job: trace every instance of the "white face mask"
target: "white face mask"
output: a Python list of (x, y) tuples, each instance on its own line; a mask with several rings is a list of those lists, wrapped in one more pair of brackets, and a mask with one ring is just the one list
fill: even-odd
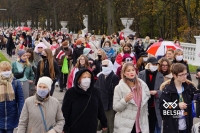
[(183, 59), (183, 55), (178, 56), (177, 54), (176, 59), (178, 61), (182, 61)]
[(91, 79), (89, 78), (83, 78), (81, 81), (80, 85), (83, 90), (86, 91), (88, 91), (86, 90), (90, 87)]
[(81, 46), (82, 45), (77, 45), (77, 48), (80, 48)]
[(59, 38), (58, 43), (61, 43), (63, 41), (60, 39)]
[(108, 68), (110, 67), (102, 67), (102, 72), (104, 75), (108, 75), (113, 71)]
[(20, 41), (21, 45), (23, 42), (24, 41)]
[(2, 74), (1, 75), (7, 78), (9, 78), (12, 72), (10, 71), (4, 71), (0, 73)]
[(153, 72), (157, 70), (158, 68), (158, 66), (149, 65), (151, 66), (149, 68), (151, 72)]
[(106, 46), (103, 47), (108, 48), (110, 47), (106, 45)]
[(57, 44), (55, 43), (53, 43), (53, 46), (57, 46)]
[(148, 59), (148, 57), (143, 57), (143, 60), (145, 63)]

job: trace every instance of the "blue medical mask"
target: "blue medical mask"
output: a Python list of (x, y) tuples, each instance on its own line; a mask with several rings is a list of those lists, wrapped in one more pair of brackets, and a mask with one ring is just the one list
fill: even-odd
[(20, 62), (25, 63), (27, 61), (25, 61), (20, 58)]
[(37, 88), (37, 93), (41, 98), (45, 98), (49, 92), (49, 91), (50, 90)]

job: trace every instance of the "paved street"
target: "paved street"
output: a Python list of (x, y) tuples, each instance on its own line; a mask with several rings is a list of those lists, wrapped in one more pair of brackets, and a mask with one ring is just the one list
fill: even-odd
[[(56, 87), (54, 92), (53, 97), (57, 98), (62, 104), (62, 102), (63, 98), (65, 93), (65, 91), (63, 92), (59, 92), (59, 87)], [(0, 51), (12, 62), (16, 60), (16, 56), (12, 57), (13, 58), (8, 57), (6, 53), (5, 54), (5, 50), (2, 50), (4, 51)], [(197, 84), (197, 80), (195, 78), (195, 74), (191, 74), (193, 82), (195, 82), (195, 84)], [(194, 123), (200, 122), (200, 118), (194, 118)], [(96, 132), (99, 133), (101, 132)]]

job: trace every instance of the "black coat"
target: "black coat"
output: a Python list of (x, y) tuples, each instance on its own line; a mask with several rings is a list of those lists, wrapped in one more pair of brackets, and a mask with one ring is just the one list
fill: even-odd
[(9, 36), (8, 38), (3, 32), (3, 36), (8, 39), (7, 40), (6, 48), (11, 50), (15, 48), (14, 41), (13, 43), (13, 38)]
[(74, 48), (73, 53), (73, 63), (74, 67), (75, 65), (77, 61), (77, 60), (80, 56), (81, 55), (83, 54), (83, 49), (86, 47), (83, 46), (79, 48), (75, 47), (77, 48)]
[(26, 38), (26, 46), (29, 46), (27, 47), (32, 48), (32, 37), (29, 35), (27, 35)]
[(102, 61), (103, 60), (98, 60), (97, 58), (94, 62), (94, 64), (96, 67), (93, 72), (95, 77), (96, 77), (98, 73), (102, 71), (102, 63), (101, 65)]
[[(196, 117), (200, 118), (200, 102), (197, 102), (196, 105)], [(198, 79), (197, 77), (198, 83), (197, 89), (198, 88), (200, 91), (200, 76)], [(200, 67), (196, 70), (198, 74), (199, 71), (200, 73)]]
[[(91, 83), (90, 88), (86, 91), (85, 91), (79, 87), (78, 82), (79, 79), (82, 74), (83, 73), (87, 71), (88, 72), (92, 75), (94, 75), (87, 69), (83, 69), (78, 72), (77, 71), (74, 81), (74, 87), (68, 89), (64, 96), (62, 108), (63, 115), (65, 119), (65, 123), (64, 130), (62, 130), (66, 133), (69, 133), (68, 131), (70, 126), (70, 133), (91, 133), (96, 133), (97, 129), (97, 125), (98, 123), (97, 119), (99, 119), (101, 123), (103, 128), (107, 128), (107, 120), (104, 111), (102, 102), (100, 97), (100, 93), (97, 89), (93, 87), (94, 85), (94, 79), (92, 76), (91, 80)], [(88, 101), (91, 94), (91, 99), (85, 111), (83, 112), (84, 108), (85, 108), (88, 102)], [(78, 116), (79, 117), (82, 112), (84, 113), (80, 117), (77, 121)], [(71, 126), (75, 121), (75, 123), (71, 128)]]
[(175, 63), (181, 63), (185, 65), (187, 69), (187, 73), (189, 74), (187, 77), (188, 80), (192, 81), (191, 75), (190, 74), (189, 67), (187, 61), (183, 60), (179, 62), (175, 60), (173, 60), (172, 64)]
[(101, 94), (101, 99), (103, 103), (104, 109), (105, 110), (112, 110), (113, 108), (113, 98), (115, 86), (118, 85), (120, 79), (116, 74), (115, 76), (114, 72), (111, 72), (105, 79), (105, 75), (104, 74), (100, 74), (97, 81), (96, 82), (95, 87), (98, 88)]
[[(38, 62), (37, 69), (35, 83), (36, 86), (37, 84), (37, 83), (40, 77), (45, 76), (52, 78), (50, 77), (49, 64), (47, 60), (46, 59), (45, 64), (47, 65), (44, 65), (43, 74), (42, 76), (40, 73), (40, 67), (41, 61), (44, 61), (42, 60), (41, 60)], [(60, 78), (60, 70), (56, 61), (54, 61), (54, 64), (52, 65), (54, 65), (55, 79), (52, 79), (54, 82), (57, 81), (55, 80)]]
[[(163, 115), (163, 111), (165, 111), (166, 109), (163, 105), (166, 102), (162, 101), (164, 100), (167, 102), (174, 102), (176, 99), (177, 101), (176, 103), (177, 105), (175, 109), (172, 108), (170, 109), (168, 107), (167, 110), (182, 110), (179, 107), (179, 96), (176, 88), (174, 82), (174, 78), (172, 78), (171, 81), (166, 81), (164, 85), (162, 85), (164, 89), (163, 90), (160, 100), (160, 108), (161, 114), (163, 121), (163, 133), (178, 133), (179, 131), (178, 125), (179, 120), (178, 118), (171, 115)], [(183, 82), (184, 89), (183, 93), (182, 91), (183, 101), (187, 104), (188, 104), (186, 109), (183, 111), (187, 112), (187, 115), (185, 115), (187, 129), (188, 131), (186, 132), (190, 133), (193, 124), (192, 111), (192, 106), (190, 103), (192, 102), (194, 94), (194, 92), (196, 89), (192, 82), (188, 80), (184, 83)]]

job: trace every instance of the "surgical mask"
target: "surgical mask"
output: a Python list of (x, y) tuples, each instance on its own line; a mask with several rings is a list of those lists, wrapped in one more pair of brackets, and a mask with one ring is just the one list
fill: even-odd
[(57, 41), (60, 43), (63, 41), (60, 39)]
[(178, 61), (182, 61), (183, 59), (183, 55), (178, 56), (177, 54), (176, 59)]
[(143, 57), (143, 62), (147, 62), (148, 58), (149, 57)]
[(20, 58), (20, 62), (25, 63), (27, 61), (25, 61)]
[(105, 48), (109, 48), (109, 46), (104, 46)]
[(45, 98), (49, 92), (49, 90), (47, 89), (43, 89), (37, 88), (37, 93), (41, 98)]
[(113, 71), (111, 70), (107, 67), (102, 67), (102, 72), (104, 75), (108, 75)]
[(81, 81), (80, 85), (83, 90), (86, 91), (88, 91), (86, 90), (90, 87), (91, 81), (91, 79), (89, 78), (83, 78)]
[(24, 41), (20, 41), (21, 45), (23, 42)]
[(7, 78), (9, 78), (12, 72), (10, 71), (4, 71), (0, 73), (2, 74), (1, 75)]
[(82, 45), (77, 45), (78, 48), (82, 47), (80, 46)]
[(158, 68), (158, 66), (149, 65), (151, 66), (149, 68), (151, 72), (153, 72), (157, 70)]

